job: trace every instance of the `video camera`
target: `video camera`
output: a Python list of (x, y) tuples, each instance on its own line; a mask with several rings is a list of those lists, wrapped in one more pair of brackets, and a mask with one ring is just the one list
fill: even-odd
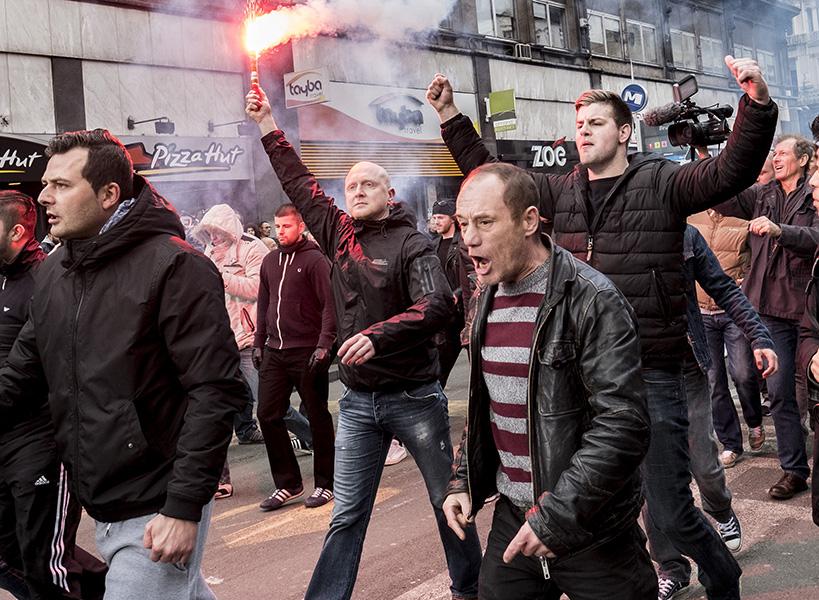
[[(668, 134), (669, 142), (675, 146), (703, 147), (720, 144), (727, 140), (730, 130), (727, 120), (733, 113), (733, 106), (719, 104), (706, 108), (697, 106), (691, 99), (698, 91), (697, 79), (692, 75), (688, 75), (673, 85), (674, 102), (645, 113), (643, 120), (648, 126), (658, 126), (669, 123)], [(699, 120), (702, 115), (708, 116), (704, 121)]]

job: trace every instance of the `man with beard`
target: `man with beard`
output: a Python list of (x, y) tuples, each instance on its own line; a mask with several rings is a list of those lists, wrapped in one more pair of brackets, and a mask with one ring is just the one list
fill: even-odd
[(234, 413), (247, 401), (239, 370), (239, 354), (224, 305), (224, 284), (214, 264), (182, 240), (183, 228), (176, 211), (140, 176), (134, 174), (131, 159), (120, 141), (103, 129), (62, 134), (50, 140), (39, 203), (45, 207), (53, 233), (64, 242), (40, 268), (34, 287), (29, 315), (0, 373), (0, 423), (25, 406), (33, 388), (46, 385), (59, 457), (66, 466), (74, 493), (96, 524), (97, 548), (109, 567), (106, 579), (106, 598), (213, 599), (200, 570), (214, 493), (230, 439)]

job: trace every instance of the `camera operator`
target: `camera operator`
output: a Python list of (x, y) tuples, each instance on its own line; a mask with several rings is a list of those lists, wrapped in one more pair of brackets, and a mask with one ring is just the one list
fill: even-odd
[(813, 154), (813, 144), (800, 136), (784, 135), (777, 140), (773, 154), (774, 179), (766, 184), (755, 186), (741, 193), (731, 200), (716, 207), (722, 215), (749, 219), (751, 259), (749, 270), (743, 282), (743, 290), (762, 317), (773, 338), (777, 354), (780, 358), (780, 370), (767, 380), (769, 398), (775, 427), (780, 464), (785, 474), (767, 492), (773, 499), (785, 500), (807, 489), (808, 465), (799, 407), (807, 405), (805, 375), (802, 369), (795, 369), (799, 322), (804, 312), (804, 291), (810, 279), (812, 259), (819, 243), (819, 219), (812, 205), (812, 188), (808, 181), (807, 170)]
[[(585, 91), (576, 102), (576, 137), (581, 164), (570, 174), (555, 176), (533, 174), (539, 187), (541, 216), (551, 219), (556, 242), (609, 277), (632, 304), (638, 318), (642, 347), (643, 374), (647, 387), (652, 439), (643, 467), (648, 503), (653, 521), (681, 553), (694, 559), (709, 598), (739, 598), (739, 567), (717, 533), (694, 506), (690, 487), (685, 388), (681, 366), (691, 351), (686, 338), (685, 281), (683, 266), (683, 235), (686, 217), (731, 197), (750, 186), (763, 164), (776, 127), (778, 111), (756, 61), (728, 57), (725, 62), (745, 94), (739, 103), (734, 133), (729, 137), (725, 150), (718, 156), (682, 166), (655, 155), (626, 155), (634, 123), (629, 109), (616, 93), (597, 90)], [(426, 96), (441, 118), (443, 138), (465, 175), (483, 163), (496, 160), (489, 153), (467, 117), (458, 113), (449, 81), (439, 73), (430, 85)], [(492, 267), (480, 257), (472, 255), (478, 271)]]

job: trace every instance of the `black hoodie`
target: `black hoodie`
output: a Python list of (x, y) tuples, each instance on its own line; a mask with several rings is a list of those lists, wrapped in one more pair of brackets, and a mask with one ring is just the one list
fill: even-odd
[(39, 268), (30, 315), (0, 373), (0, 422), (9, 408), (27, 402), (29, 387), (44, 376), (49, 388), (49, 399), (59, 453), (71, 476), (72, 488), (89, 515), (102, 522), (119, 521), (160, 511), (167, 516), (196, 521), (215, 490), (231, 436), (233, 413), (247, 402), (239, 371), (239, 355), (225, 309), (223, 284), (214, 264), (183, 241), (183, 228), (173, 208), (141, 177), (135, 177), (136, 202), (126, 216), (108, 231), (87, 240), (68, 241)]

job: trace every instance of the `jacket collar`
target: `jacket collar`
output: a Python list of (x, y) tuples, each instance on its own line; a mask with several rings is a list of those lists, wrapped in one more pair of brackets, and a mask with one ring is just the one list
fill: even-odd
[(0, 265), (0, 274), (4, 277), (13, 277), (30, 269), (32, 265), (40, 262), (45, 259), (46, 255), (42, 250), (38, 241), (33, 236), (9, 264)]
[(280, 251), (284, 254), (288, 255), (293, 254), (300, 251), (306, 247), (310, 242), (304, 235), (299, 240), (292, 244), (288, 246), (279, 246)]

